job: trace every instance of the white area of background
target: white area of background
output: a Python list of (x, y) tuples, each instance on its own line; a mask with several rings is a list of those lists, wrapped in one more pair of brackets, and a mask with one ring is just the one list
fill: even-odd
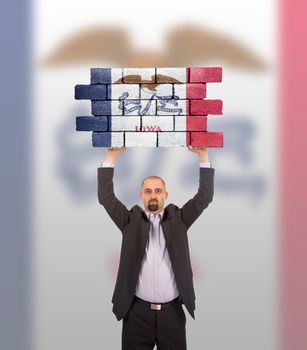
[[(216, 30), (245, 44), (272, 65), (272, 69), (260, 74), (224, 67), (223, 83), (210, 85), (207, 95), (224, 100), (224, 120), (235, 115), (242, 116), (256, 127), (257, 133), (252, 142), (253, 162), (244, 168), (235, 156), (220, 149), (211, 159), (217, 174), (244, 176), (261, 175), (266, 181), (267, 189), (259, 201), (254, 202), (247, 193), (229, 194), (216, 190), (214, 201), (190, 230), (190, 248), (195, 272), (196, 320), (192, 320), (187, 313), (187, 332), (189, 349), (232, 350), (276, 350), (276, 227), (276, 165), (275, 60), (275, 9), (273, 1), (262, 0), (257, 2), (235, 1), (190, 1), (186, 3), (159, 1), (151, 2), (110, 2), (88, 1), (82, 3), (44, 0), (35, 2), (35, 24), (34, 28), (36, 68), (35, 77), (35, 167), (34, 172), (35, 196), (34, 207), (35, 241), (33, 263), (35, 274), (34, 295), (35, 316), (34, 325), (34, 350), (77, 350), (120, 349), (121, 323), (117, 322), (111, 310), (111, 299), (115, 281), (114, 269), (119, 252), (121, 235), (98, 202), (95, 190), (96, 174), (104, 153), (103, 149), (92, 149), (90, 133), (75, 132), (76, 109), (80, 108), (89, 115), (91, 104), (73, 100), (74, 84), (89, 83), (89, 67), (59, 68), (46, 69), (38, 65), (40, 61), (70, 35), (89, 26), (110, 23), (127, 27), (137, 47), (161, 48), (166, 29), (187, 21)], [(181, 205), (196, 192), (197, 179), (181, 178), (187, 166), (191, 166), (191, 177), (197, 170), (197, 160), (184, 149), (163, 150), (132, 149), (118, 161), (115, 178), (115, 187), (120, 198), (126, 198), (129, 203), (138, 202), (137, 193), (140, 177), (145, 173), (144, 168), (159, 169), (159, 174), (166, 179), (171, 202)], [(75, 185), (78, 181), (88, 189), (88, 195), (77, 195)], [(161, 156), (160, 161), (154, 158), (158, 151)]]

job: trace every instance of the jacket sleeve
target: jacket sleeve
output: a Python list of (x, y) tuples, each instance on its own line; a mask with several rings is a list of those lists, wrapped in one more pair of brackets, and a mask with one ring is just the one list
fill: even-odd
[(108, 214), (120, 230), (122, 231), (129, 219), (129, 212), (125, 205), (115, 196), (113, 186), (113, 182), (114, 168), (110, 167), (102, 167), (97, 169), (98, 171), (97, 176), (98, 174), (98, 199), (100, 204), (104, 206)]
[(213, 200), (214, 186), (214, 176), (215, 168), (204, 168), (200, 167), (199, 187), (198, 191), (194, 197), (184, 204), (181, 210), (181, 218), (188, 229), (200, 215), (204, 209), (208, 207), (209, 203)]

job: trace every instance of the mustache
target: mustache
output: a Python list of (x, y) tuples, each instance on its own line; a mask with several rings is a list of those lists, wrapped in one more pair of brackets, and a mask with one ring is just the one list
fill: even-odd
[(148, 204), (158, 204), (158, 200), (154, 199), (150, 200), (149, 200)]

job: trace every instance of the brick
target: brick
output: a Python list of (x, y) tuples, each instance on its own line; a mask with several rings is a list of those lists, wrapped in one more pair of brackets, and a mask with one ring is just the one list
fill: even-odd
[(156, 79), (157, 83), (186, 83), (187, 81), (187, 72), (186, 68), (157, 68), (156, 75)]
[(180, 99), (187, 99), (186, 86), (188, 84), (182, 83), (180, 84), (173, 84), (173, 95)]
[(222, 68), (220, 67), (213, 67), (207, 68), (201, 67), (203, 68), (190, 68), (189, 71), (189, 82), (194, 83), (217, 82), (221, 82), (222, 80)]
[(156, 96), (167, 96), (172, 97), (173, 93), (173, 88), (172, 84), (144, 84), (140, 85), (141, 89), (140, 88), (141, 95), (141, 99), (146, 100), (151, 99), (153, 95)]
[(124, 115), (130, 116), (137, 115), (143, 116), (144, 115), (155, 115), (157, 114), (156, 107), (156, 100), (125, 100), (123, 101), (124, 109)]
[(108, 118), (106, 117), (97, 117), (89, 116), (91, 117), (83, 116), (80, 116), (76, 117), (76, 130), (79, 131), (104, 131), (108, 130)]
[(76, 85), (75, 88), (75, 99), (78, 100), (84, 100), (82, 99), (89, 100), (106, 100), (106, 85)]
[(157, 133), (155, 132), (126, 132), (125, 135), (125, 146), (128, 147), (141, 147), (145, 146), (152, 147), (156, 147), (157, 145)]
[(190, 141), (191, 146), (198, 147), (223, 147), (223, 133), (221, 132), (191, 132), (191, 143)]
[(143, 116), (142, 119), (142, 127), (141, 131), (173, 131), (174, 129), (174, 117), (172, 116), (164, 116), (160, 117), (156, 116)]
[(194, 83), (188, 84), (174, 84), (174, 95), (179, 97), (181, 99), (202, 99), (206, 97), (206, 84), (204, 83), (198, 84)]
[(222, 106), (223, 108), (222, 100), (190, 100), (190, 111), (191, 115), (206, 115), (210, 114), (214, 115), (218, 115), (222, 114)]
[(186, 119), (186, 131), (206, 131), (207, 129), (207, 116), (187, 116)]
[(184, 100), (170, 99), (168, 100), (157, 100), (157, 115), (184, 115), (189, 114), (189, 100)]
[(112, 116), (110, 119), (110, 124), (109, 126), (110, 130), (115, 131), (138, 131), (140, 128), (140, 118), (142, 117), (136, 116)]
[(124, 146), (124, 133), (122, 132), (95, 132), (95, 130), (92, 134), (92, 143), (93, 147), (120, 147)]
[(140, 88), (139, 84), (111, 84), (107, 86), (107, 95), (109, 100), (117, 100), (125, 98), (130, 99), (140, 99)]
[(186, 92), (187, 96), (187, 99), (202, 99), (206, 98), (206, 84), (204, 83), (198, 84), (194, 83), (196, 84), (190, 83), (192, 84), (187, 84), (187, 88)]
[(151, 83), (155, 83), (155, 68), (124, 68), (123, 71), (123, 82), (126, 83)]
[(123, 110), (119, 107), (120, 103), (119, 101), (92, 101), (91, 104), (92, 109), (91, 113), (94, 115), (103, 115), (101, 116), (113, 115), (118, 116), (123, 115)]
[(92, 143), (93, 147), (111, 147), (111, 132), (93, 132), (92, 135)]
[(177, 131), (186, 131), (186, 116), (174, 116), (174, 130)]
[(112, 147), (120, 147), (124, 146), (124, 132), (113, 132), (111, 133)]
[(190, 141), (188, 139), (189, 137), (189, 133), (183, 132), (159, 132), (158, 135), (158, 146), (161, 147), (170, 147), (181, 146), (185, 146), (189, 143), (186, 143)]
[(206, 131), (207, 129), (207, 117), (205, 116), (176, 116), (174, 117), (175, 123), (175, 131)]
[(117, 84), (121, 84), (122, 82), (122, 68), (91, 68), (91, 84), (112, 84), (110, 83)]

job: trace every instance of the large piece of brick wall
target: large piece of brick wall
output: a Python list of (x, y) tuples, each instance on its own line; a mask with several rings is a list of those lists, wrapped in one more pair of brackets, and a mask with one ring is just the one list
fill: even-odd
[(211, 132), (207, 130), (207, 121), (208, 115), (222, 115), (222, 100), (205, 99), (208, 83), (217, 83), (222, 81), (222, 67), (206, 67), (194, 68), (91, 68), (91, 85), (75, 85), (75, 100), (91, 100), (91, 110), (92, 116), (76, 116), (76, 131), (92, 131), (92, 146), (97, 147), (135, 147), (139, 146), (160, 147), (188, 146), (209, 147), (223, 147), (223, 132)]

